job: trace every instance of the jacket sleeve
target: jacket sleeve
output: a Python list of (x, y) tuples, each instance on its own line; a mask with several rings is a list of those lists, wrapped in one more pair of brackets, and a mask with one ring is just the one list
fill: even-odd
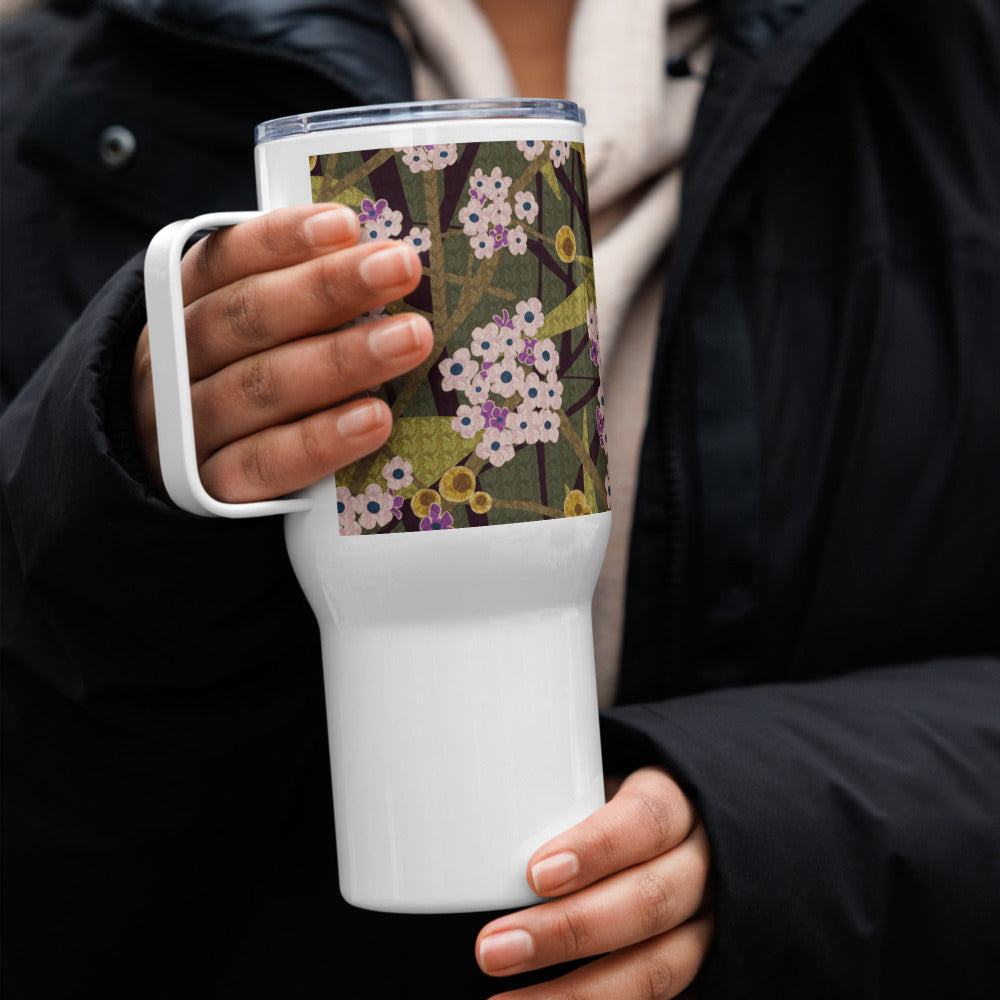
[(195, 518), (159, 501), (129, 469), (128, 368), (144, 316), (140, 258), (135, 258), (107, 284), (12, 402), (2, 420), (3, 588), (5, 975), (13, 993), (44, 996), (87, 995), (145, 982), (154, 968), (164, 996), (189, 992), (190, 983), (178, 979), (202, 962), (212, 968), (241, 933), (239, 922), (308, 757), (317, 755), (325, 740), (317, 629), (287, 562), (279, 520), (240, 522)]
[[(222, 680), (287, 654), (290, 647), (306, 652), (311, 617), (285, 556), (280, 518), (240, 521), (193, 517), (158, 499), (143, 482), (129, 421), (128, 371), (136, 338), (145, 320), (140, 257), (135, 258), (112, 279), (12, 403), (3, 418), (2, 486), (20, 569), (34, 602), (65, 649), (73, 649), (77, 681), (87, 688), (181, 689)], [(257, 625), (250, 629), (218, 627), (250, 617)]]
[(1000, 971), (996, 942), (1000, 908), (1000, 660), (981, 658), (882, 668), (822, 681), (722, 690), (659, 703), (621, 707), (605, 714), (606, 767), (625, 767), (657, 757), (696, 800), (708, 833), (713, 857), (715, 941), (705, 972), (703, 1000), (758, 997), (862, 998), (889, 997), (993, 997)]

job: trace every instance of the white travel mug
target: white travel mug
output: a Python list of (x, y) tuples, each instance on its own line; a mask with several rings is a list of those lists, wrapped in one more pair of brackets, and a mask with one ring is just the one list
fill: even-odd
[(395, 912), (455, 912), (515, 907), (537, 901), (526, 880), (526, 861), (546, 841), (604, 804), (590, 606), (611, 523), (582, 139), (583, 113), (570, 102), (509, 100), (376, 106), (281, 119), (257, 126), (256, 164), (260, 210), (325, 200), (350, 204), (360, 216), (363, 239), (406, 239), (421, 256), (425, 273), (416, 291), (385, 311), (421, 311), (432, 322), (436, 345), (422, 368), (375, 390), (393, 408), (393, 435), (380, 451), (290, 498), (241, 504), (220, 503), (204, 490), (197, 469), (180, 278), (180, 255), (194, 233), (251, 219), (256, 213), (217, 213), (173, 224), (154, 237), (146, 258), (146, 291), (161, 466), (167, 491), (177, 506), (197, 514), (231, 517), (283, 514), (290, 559), (319, 624), (322, 644), (340, 885), (348, 903)]

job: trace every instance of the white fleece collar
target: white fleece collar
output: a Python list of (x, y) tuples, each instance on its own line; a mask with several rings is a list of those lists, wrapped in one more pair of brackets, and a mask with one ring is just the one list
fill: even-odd
[[(570, 31), (567, 59), (567, 96), (584, 108), (587, 116), (586, 138), (589, 192), (593, 211), (598, 211), (662, 170), (678, 152), (678, 138), (665, 115), (666, 99), (667, 22), (670, 0), (577, 0)], [(486, 18), (473, 0), (396, 0), (424, 64), (416, 71), (435, 74), (437, 81), (417, 80), (417, 93), (430, 90), (456, 97), (497, 98), (518, 96), (507, 60)], [(692, 0), (674, 1), (673, 6), (686, 6)]]

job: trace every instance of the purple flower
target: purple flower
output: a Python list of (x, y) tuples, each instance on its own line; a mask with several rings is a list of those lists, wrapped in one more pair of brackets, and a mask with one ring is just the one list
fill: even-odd
[(386, 199), (380, 199), (377, 203), (373, 203), (370, 199), (365, 198), (362, 202), (362, 211), (359, 215), (359, 221), (374, 221), (378, 218), (382, 211), (389, 207)]
[(507, 245), (509, 241), (509, 235), (507, 229), (501, 226), (494, 226), (489, 230), (489, 234), (494, 238), (493, 250), (498, 250)]
[(512, 329), (515, 327), (507, 309), (504, 309), (502, 315), (494, 315), (493, 318), (495, 320), (499, 327), (506, 327)]
[(535, 359), (534, 350), (537, 342), (537, 338), (530, 338), (525, 338), (521, 341), (522, 349), (517, 353), (518, 360), (527, 365), (535, 366)]
[(482, 406), (482, 412), (485, 427), (493, 427), (499, 430), (504, 428), (509, 412), (508, 408), (499, 406), (491, 400), (486, 400)]
[(439, 503), (432, 503), (429, 508), (428, 513), (420, 522), (420, 530), (423, 531), (449, 529), (453, 527), (453, 520), (451, 512), (443, 511)]

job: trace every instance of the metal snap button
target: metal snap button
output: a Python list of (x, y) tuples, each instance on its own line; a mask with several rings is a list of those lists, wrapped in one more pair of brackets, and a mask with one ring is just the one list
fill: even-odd
[(113, 125), (105, 128), (101, 131), (98, 142), (98, 149), (101, 160), (108, 169), (113, 170), (122, 169), (133, 157), (137, 147), (137, 141), (132, 131), (122, 125)]

